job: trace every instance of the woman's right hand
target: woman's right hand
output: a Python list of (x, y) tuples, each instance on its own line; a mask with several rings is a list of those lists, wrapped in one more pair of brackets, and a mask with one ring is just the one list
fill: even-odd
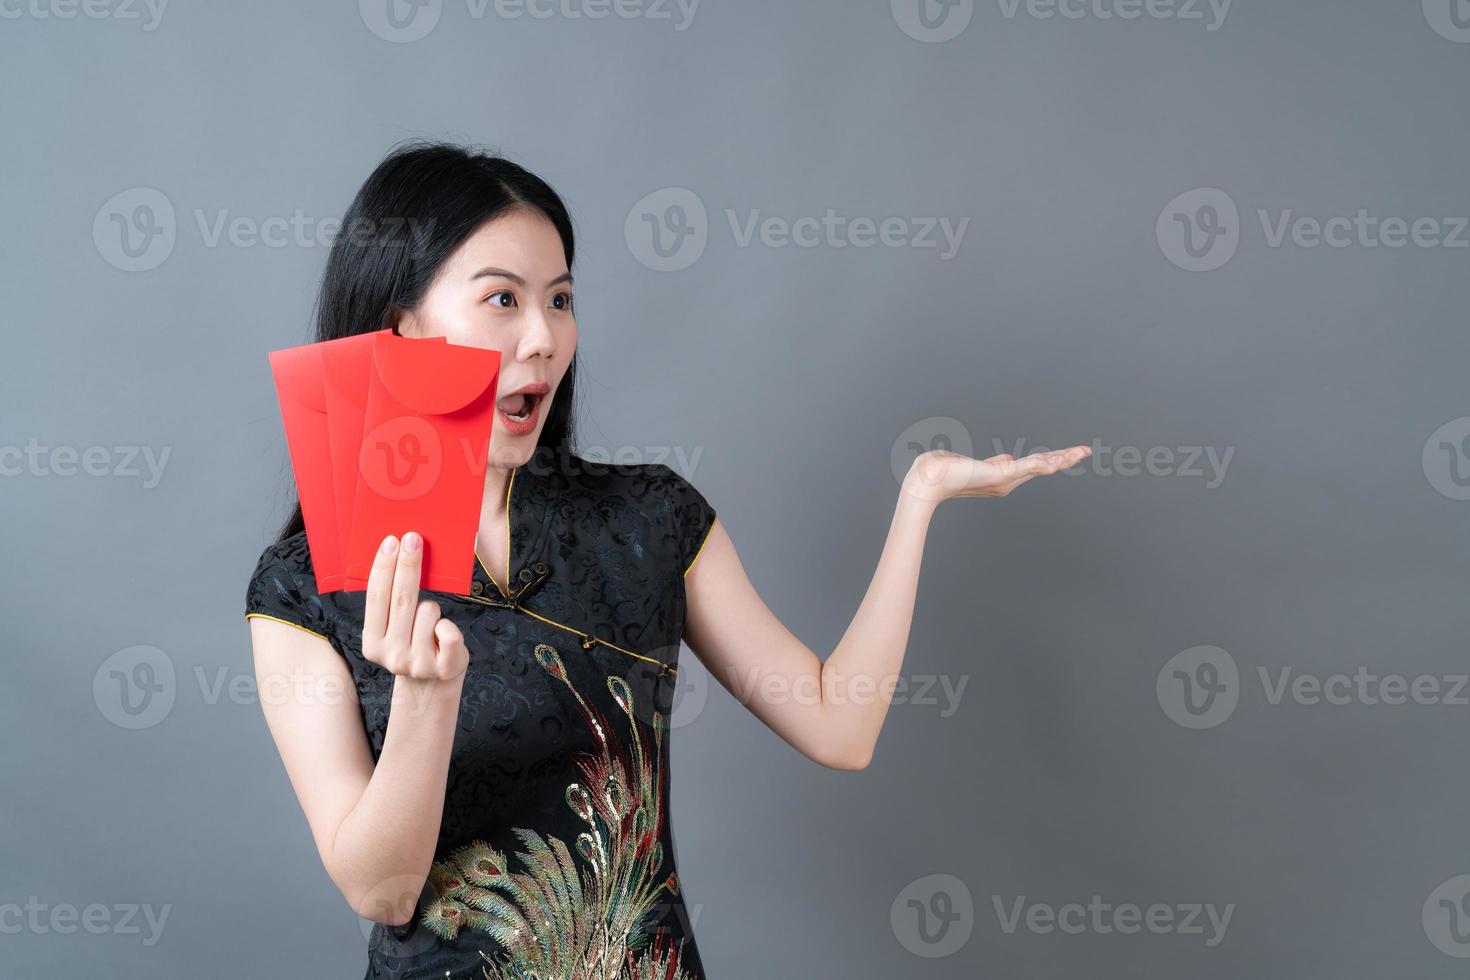
[(400, 541), (391, 534), (381, 543), (368, 578), (362, 644), (363, 658), (390, 671), (396, 677), (428, 682), (457, 680), (466, 672), (469, 656), (461, 631), (450, 619), (441, 618), (440, 606), (431, 600), (418, 601), (424, 549), (421, 535), (410, 531)]

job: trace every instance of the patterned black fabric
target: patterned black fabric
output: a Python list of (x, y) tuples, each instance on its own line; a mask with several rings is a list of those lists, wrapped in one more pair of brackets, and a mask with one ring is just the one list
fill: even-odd
[[(609, 916), (592, 898), (602, 875), (644, 875), (646, 910), (621, 938), (628, 947), (602, 951), (629, 965), (606, 976), (656, 976), (699, 980), (704, 976), (680, 891), (668, 810), (668, 726), (685, 618), (684, 577), (713, 524), (716, 512), (692, 484), (664, 464), (611, 465), (575, 460), (556, 468), (536, 461), (514, 470), (509, 489), (510, 597), (477, 562), (470, 595), (424, 591), (464, 633), (470, 654), (434, 867), (414, 922), (401, 927), (376, 926), (369, 942), (368, 978), (479, 977), (492, 958), (491, 976), (521, 976), (534, 952), (513, 950), (490, 935), (518, 914), (567, 924)], [(317, 593), (304, 533), (265, 548), (248, 586), (245, 613), (280, 619), (323, 636), (350, 666), (374, 759), (383, 749), (393, 677), (361, 656), (364, 592)], [(551, 898), (552, 908), (502, 907), (507, 895), (558, 891), (535, 875), (575, 875), (583, 894)], [(553, 860), (538, 873), (523, 860), (528, 832), (575, 867)], [(598, 851), (624, 842), (633, 865), (612, 869)], [(577, 786), (611, 810), (593, 813)], [(640, 793), (646, 794), (643, 818), (636, 818)]]

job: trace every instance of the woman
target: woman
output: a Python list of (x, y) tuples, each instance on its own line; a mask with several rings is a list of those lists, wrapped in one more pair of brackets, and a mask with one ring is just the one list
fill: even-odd
[(360, 188), (330, 255), (318, 303), (318, 341), (381, 328), (501, 351), (502, 363), (470, 594), (419, 596), (423, 541), (412, 531), (383, 540), (365, 591), (317, 594), (299, 507), (278, 541), (264, 550), (248, 589), (247, 608), (263, 710), (329, 875), (358, 914), (376, 922), (370, 941), (368, 977), (551, 977), (701, 980), (705, 977), (684, 905), (668, 818), (667, 728), (681, 639), (754, 715), (812, 761), (840, 770), (866, 767), (881, 728), (906, 645), (927, 523), (937, 502), (954, 496), (1002, 496), (1024, 481), (1077, 464), (1087, 448), (979, 461), (946, 452), (923, 453), (907, 476), (872, 584), (843, 640), (824, 663), (774, 616), (748, 582), (733, 544), (708, 501), (685, 479), (662, 464), (596, 465), (576, 457), (571, 448), (577, 326), (572, 298), (573, 231), (565, 206), (548, 184), (508, 161), (444, 144), (414, 144), (392, 153)]

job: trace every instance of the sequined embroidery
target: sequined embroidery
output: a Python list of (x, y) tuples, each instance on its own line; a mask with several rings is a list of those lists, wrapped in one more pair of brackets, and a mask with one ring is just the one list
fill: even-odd
[(662, 895), (680, 892), (676, 873), (664, 871), (661, 755), (664, 715), (652, 712), (653, 746), (649, 750), (639, 729), (633, 693), (623, 676), (606, 675), (607, 688), (626, 719), (631, 737), (627, 745), (573, 684), (555, 647), (541, 642), (533, 648), (536, 662), (570, 691), (600, 750), (581, 754), (576, 761), (582, 778), (566, 785), (565, 804), (586, 828), (574, 840), (577, 862), (562, 839), (517, 826), (511, 831), (525, 849), (514, 854), (525, 870), (512, 872), (505, 855), (481, 840), (474, 840), (431, 868), (429, 880), (436, 897), (422, 912), (422, 923), (442, 938), (453, 941), (465, 929), (486, 933), (503, 947), (493, 956), (482, 951), (490, 980), (699, 980), (680, 965), (683, 940), (676, 944), (651, 926)]

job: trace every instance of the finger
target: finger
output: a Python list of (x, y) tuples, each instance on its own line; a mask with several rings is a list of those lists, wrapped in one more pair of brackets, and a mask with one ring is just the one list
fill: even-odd
[(433, 600), (422, 600), (417, 605), (413, 619), (411, 646), (410, 674), (417, 677), (428, 677), (433, 675), (437, 650), (437, 646), (434, 639), (437, 625), (441, 617), (441, 609)]
[(983, 461), (995, 463), (1012, 461), (1015, 457), (1009, 453), (1003, 453), (990, 457)]
[(459, 669), (468, 661), (468, 653), (465, 648), (463, 634), (452, 621), (446, 618), (441, 618), (436, 625), (434, 632), (439, 652), (437, 666), (442, 676), (449, 669)]
[(1059, 451), (1057, 455), (1057, 471), (1070, 471), (1091, 455), (1091, 447), (1072, 447), (1065, 450)]
[(414, 609), (417, 602), (422, 565), (423, 545), (421, 536), (411, 531), (404, 534), (399, 552), (393, 579), (391, 605), (385, 639), (390, 648), (406, 651), (411, 641)]
[(1057, 453), (1048, 453), (1036, 457), (1035, 461), (1028, 471), (1028, 475), (1032, 476), (1053, 474), (1059, 469), (1063, 459)]
[(366, 587), (364, 625), (364, 639), (380, 640), (385, 636), (389, 615), (390, 597), (399, 546), (399, 541), (394, 535), (388, 535), (382, 541), (373, 561)]
[(1006, 484), (1012, 483), (1028, 476), (1035, 475), (1040, 467), (1045, 464), (1041, 454), (1032, 454), (1018, 459), (1014, 459), (1003, 465), (1002, 470)]
[(1051, 451), (1043, 453), (1034, 454), (1026, 458), (1027, 467), (1025, 471), (1029, 476), (1048, 475), (1057, 472), (1066, 462), (1068, 457), (1066, 451)]
[(1040, 475), (1050, 475), (1075, 465), (1092, 452), (1089, 447), (1073, 447), (1069, 449), (1039, 453), (1027, 457), (1022, 461), (1024, 465), (1023, 474), (1024, 478), (1015, 485)]

